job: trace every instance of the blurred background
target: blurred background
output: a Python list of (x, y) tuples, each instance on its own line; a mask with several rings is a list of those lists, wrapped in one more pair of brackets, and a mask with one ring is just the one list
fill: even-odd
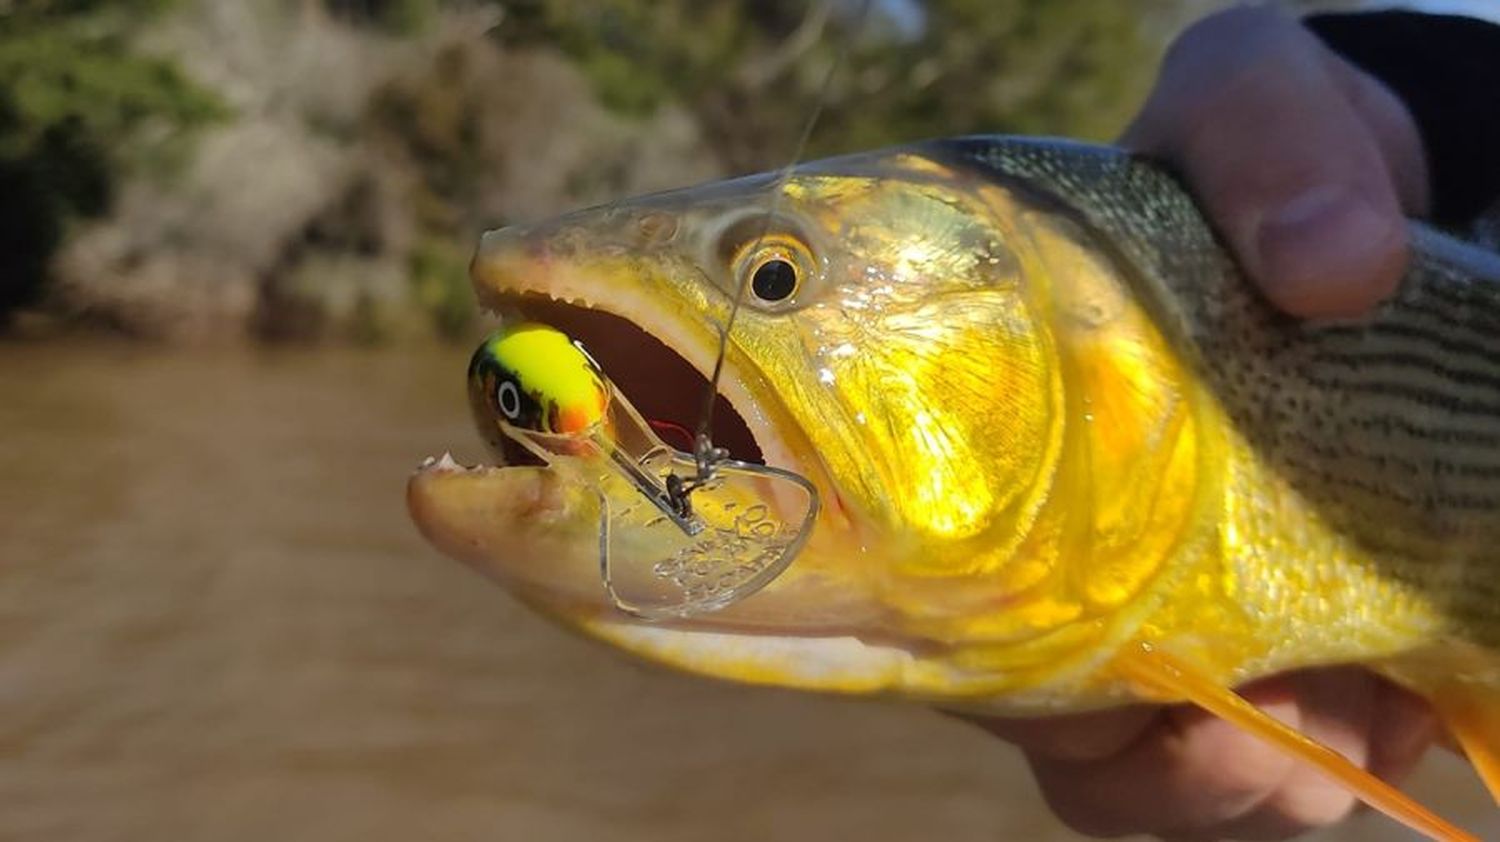
[[(1187, 22), (1223, 4), (1198, 0), (875, 0), (861, 27), (859, 2), (691, 2), (687, 0), (0, 0), (0, 638), (0, 838), (62, 840), (470, 840), (1066, 840), (1013, 751), (929, 710), (721, 686), (647, 669), (562, 633), (423, 544), (405, 519), (404, 476), (427, 453), (482, 457), (463, 398), (463, 365), (483, 324), (469, 293), (465, 264), (481, 230), (628, 195), (786, 164), (836, 51), (848, 46), (807, 157), (977, 130), (1111, 138), (1138, 107), (1166, 42)], [(1500, 834), (1483, 791), (1453, 758), (1435, 754), (1411, 789), (1445, 813)], [(1362, 817), (1318, 839), (1409, 839), (1384, 820)]]

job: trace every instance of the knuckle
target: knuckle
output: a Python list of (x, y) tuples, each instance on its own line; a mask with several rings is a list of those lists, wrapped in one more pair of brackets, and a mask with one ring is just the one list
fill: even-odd
[(1267, 752), (1259, 745), (1227, 762), (1216, 764), (1211, 770), (1205, 769), (1203, 774), (1206, 779), (1205, 789), (1211, 791), (1215, 801), (1238, 804), (1257, 802), (1272, 795), (1290, 775), (1296, 762), (1274, 750)]
[[(1255, 737), (1233, 730), (1223, 738), (1212, 743), (1210, 752), (1183, 758), (1188, 780), (1198, 782), (1205, 799), (1224, 804), (1251, 804), (1273, 795), (1289, 778), (1296, 767), (1296, 761), (1278, 749)], [(1226, 730), (1234, 727), (1224, 724)]]
[(1297, 832), (1303, 832), (1337, 823), (1349, 815), (1357, 805), (1356, 799), (1346, 791), (1336, 787), (1316, 785), (1312, 786), (1284, 787), (1266, 803), (1265, 808), (1276, 813), (1282, 824)]

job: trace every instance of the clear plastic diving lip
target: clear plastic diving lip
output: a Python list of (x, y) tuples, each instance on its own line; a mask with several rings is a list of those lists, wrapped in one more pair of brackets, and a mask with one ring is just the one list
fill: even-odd
[(599, 421), (577, 433), (558, 434), (517, 427), (499, 419), (500, 430), (558, 472), (592, 487), (598, 493), (600, 568), (604, 586), (617, 608), (640, 619), (655, 620), (683, 618), (724, 608), (757, 592), (783, 572), (808, 540), (820, 505), (816, 488), (804, 477), (786, 470), (728, 459), (714, 460), (708, 477), (684, 493), (678, 485), (700, 478), (698, 459), (666, 445), (602, 372), (598, 372), (608, 393), (607, 406)]

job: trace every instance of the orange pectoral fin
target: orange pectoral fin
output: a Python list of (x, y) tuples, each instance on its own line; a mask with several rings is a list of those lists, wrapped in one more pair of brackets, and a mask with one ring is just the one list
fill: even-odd
[(1488, 687), (1469, 687), (1451, 684), (1431, 694), (1430, 699), (1445, 726), (1457, 741), (1496, 801), (1500, 805), (1500, 693)]
[(1219, 685), (1188, 664), (1146, 643), (1140, 643), (1126, 649), (1114, 662), (1125, 678), (1135, 684), (1142, 696), (1152, 699), (1185, 699), (1297, 758), (1313, 765), (1344, 786), (1370, 806), (1411, 828), (1441, 842), (1479, 842), (1476, 837), (1442, 819), (1395, 788), (1362, 769), (1344, 756), (1266, 714), (1230, 689)]

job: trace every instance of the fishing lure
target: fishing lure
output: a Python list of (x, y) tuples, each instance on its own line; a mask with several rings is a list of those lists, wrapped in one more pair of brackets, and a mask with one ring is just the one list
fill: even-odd
[[(552, 326), (520, 320), (489, 335), (476, 350), (469, 368), (470, 399), (482, 426), (522, 446), (569, 481), (584, 483), (598, 494), (600, 570), (604, 586), (617, 608), (644, 619), (680, 618), (723, 608), (762, 589), (786, 568), (809, 537), (819, 506), (817, 490), (807, 479), (790, 471), (729, 459), (701, 437), (694, 455), (670, 448), (618, 390), (583, 346)], [(612, 537), (624, 534), (651, 540), (623, 548)], [(492, 437), (492, 446), (503, 447), (501, 439)]]

